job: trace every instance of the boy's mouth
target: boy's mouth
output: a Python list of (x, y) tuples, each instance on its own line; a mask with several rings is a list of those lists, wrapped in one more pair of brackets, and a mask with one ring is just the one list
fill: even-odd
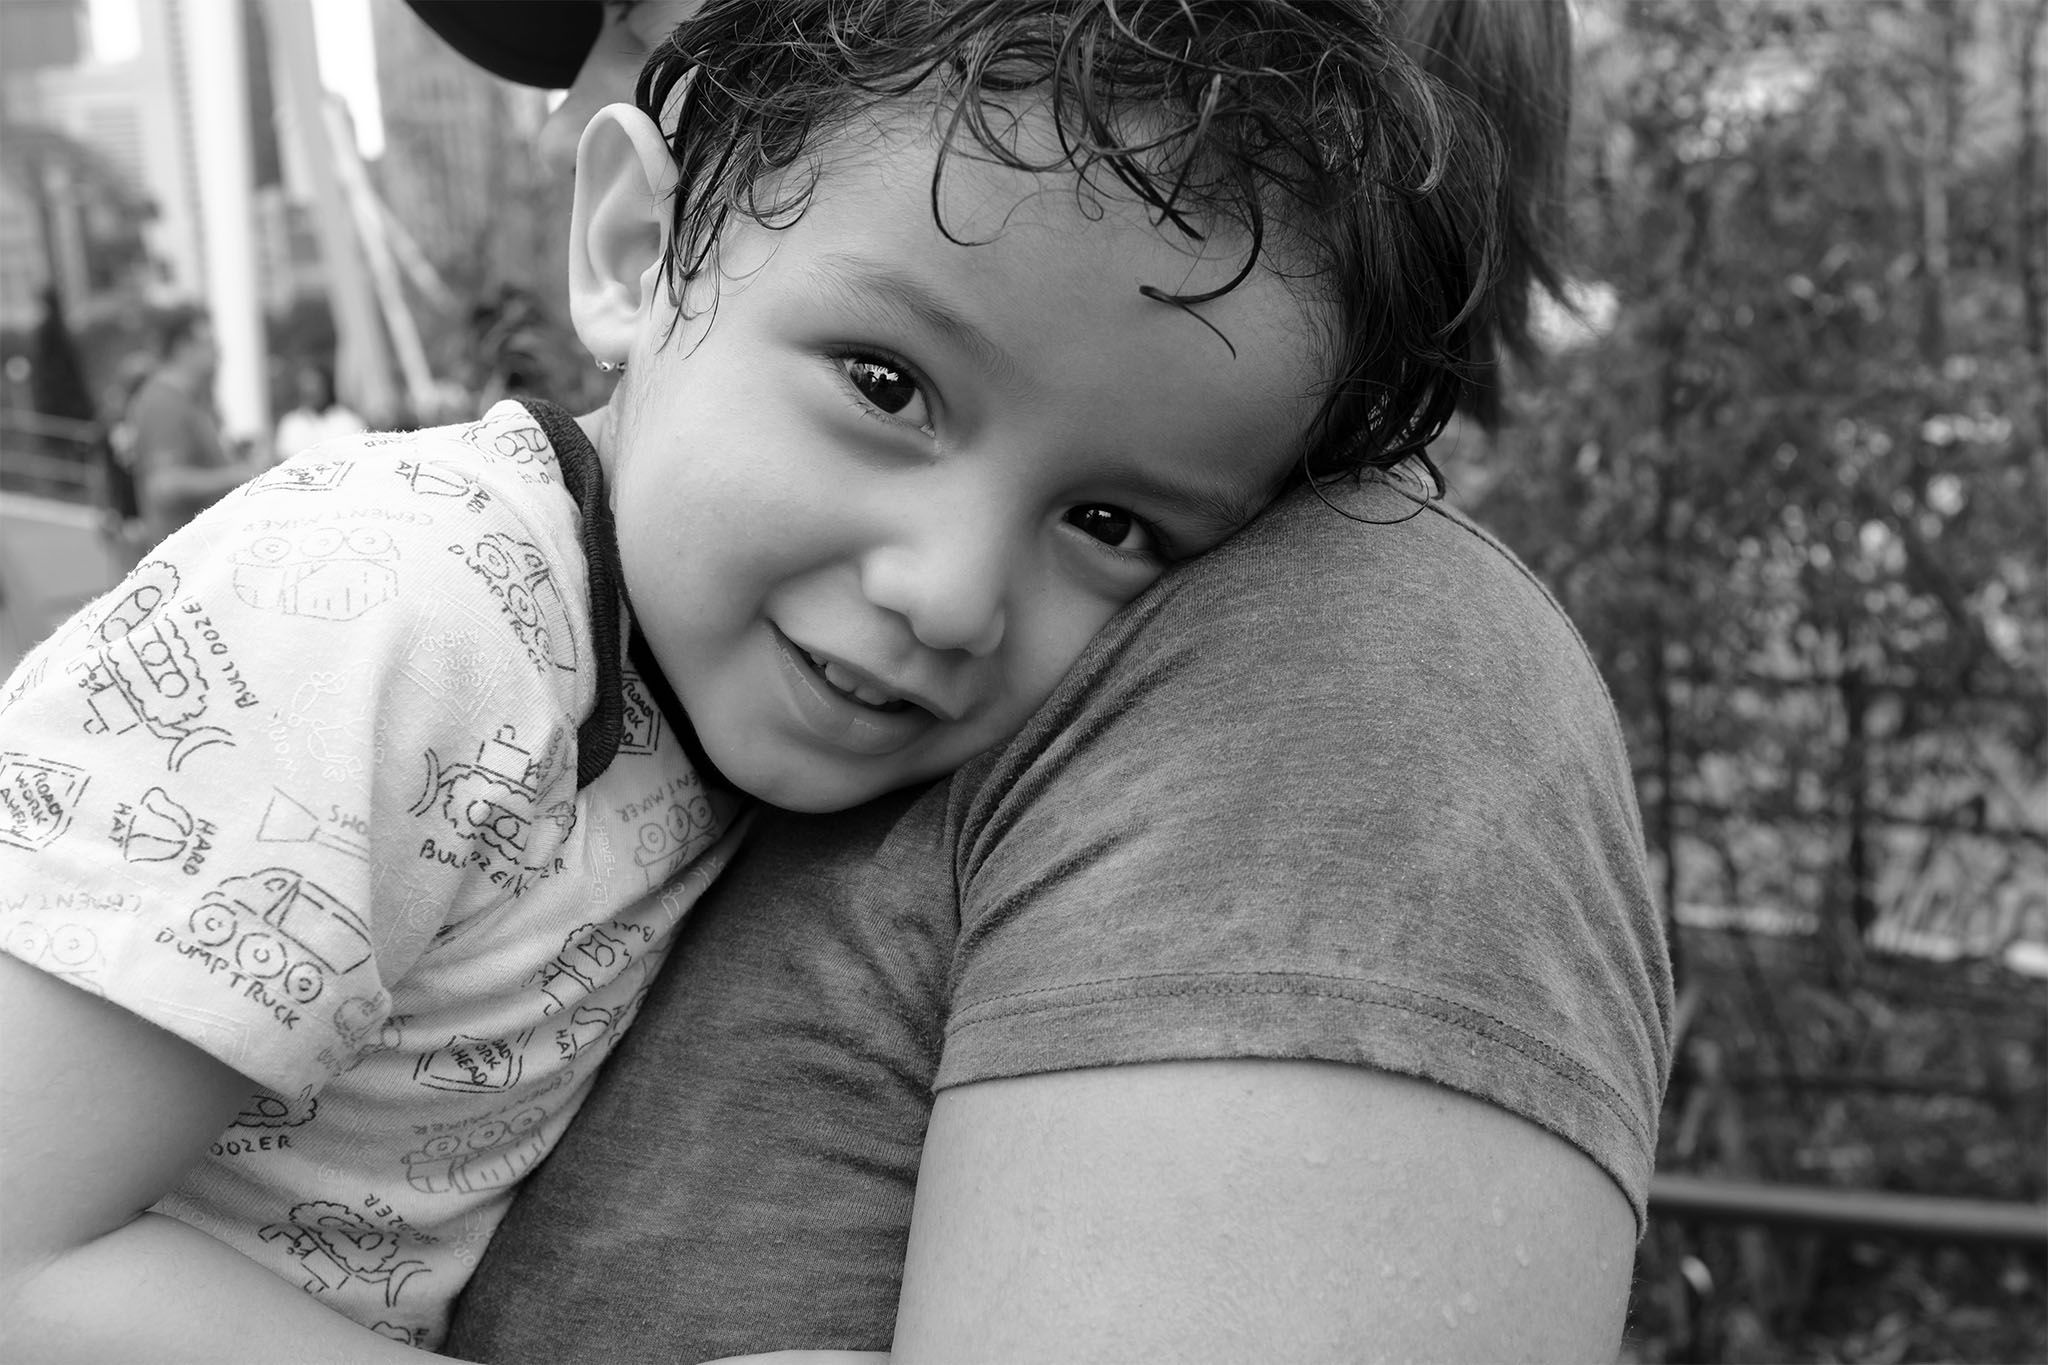
[(944, 718), (927, 705), (918, 693), (897, 687), (856, 666), (797, 644), (771, 624), (782, 693), (794, 718), (817, 739), (848, 754), (871, 757), (895, 753), (927, 737)]
[(908, 709), (914, 704), (887, 691), (869, 679), (836, 661), (825, 659), (798, 646), (804, 657), (835, 691), (861, 704), (883, 712), (896, 712)]
[(807, 678), (819, 700), (832, 699), (880, 721), (885, 716), (893, 726), (917, 723), (958, 723), (963, 712), (939, 692), (925, 690), (913, 672), (900, 677), (888, 677), (796, 641), (771, 623), (786, 666)]

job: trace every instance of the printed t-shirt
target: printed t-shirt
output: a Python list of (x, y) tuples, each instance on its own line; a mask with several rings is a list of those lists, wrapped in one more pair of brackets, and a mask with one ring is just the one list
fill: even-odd
[[(569, 1359), (687, 1362), (782, 1347), (889, 1348), (921, 1146), (936, 1092), (992, 1078), (1171, 1059), (1305, 1057), (1420, 1076), (1506, 1108), (1562, 1136), (1602, 1166), (1642, 1219), (1669, 1050), (1670, 979), (1626, 754), (1605, 687), (1558, 606), (1511, 555), (1469, 522), (1436, 508), (1396, 525), (1357, 524), (1305, 493), (1289, 497), (1215, 553), (1176, 571), (1107, 626), (1022, 734), (939, 785), (829, 817), (768, 812), (684, 929), (678, 948), (568, 1138), (522, 1193), (459, 1307), (450, 1349), (501, 1365)], [(1351, 513), (1387, 520), (1410, 509), (1383, 487), (1328, 493)]]
[(0, 695), (0, 947), (197, 1045), (261, 1086), (202, 1163), (156, 1208), (211, 1234), (385, 1336), (435, 1346), (451, 1303), (520, 1179), (558, 1138), (671, 944), (674, 927), (733, 846), (677, 735), (623, 658), (618, 602), (595, 610), (572, 479), (603, 497), (594, 454), (566, 413), (505, 402), (476, 424), (329, 444), (261, 476), (199, 517), (26, 659)]

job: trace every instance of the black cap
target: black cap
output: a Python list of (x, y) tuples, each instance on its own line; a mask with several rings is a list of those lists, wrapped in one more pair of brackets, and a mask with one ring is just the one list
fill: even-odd
[(550, 89), (569, 88), (602, 28), (603, 10), (600, 0), (405, 0), (412, 10), (442, 39), (472, 63), (497, 76), (521, 84)]

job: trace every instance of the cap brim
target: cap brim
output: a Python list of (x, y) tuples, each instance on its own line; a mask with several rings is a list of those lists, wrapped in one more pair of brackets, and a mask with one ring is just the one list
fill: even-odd
[(550, 89), (569, 88), (602, 28), (603, 9), (600, 0), (405, 0), (411, 9), (442, 39), (470, 62), (501, 78), (526, 85)]

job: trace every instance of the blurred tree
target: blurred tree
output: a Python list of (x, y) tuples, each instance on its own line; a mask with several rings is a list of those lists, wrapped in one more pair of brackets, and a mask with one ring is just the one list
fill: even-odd
[[(0, 171), (29, 201), (44, 258), (44, 278), (95, 292), (118, 287), (150, 265), (142, 230), (156, 208), (137, 194), (98, 151), (57, 130), (8, 118), (0, 128)], [(58, 245), (60, 204), (76, 211), (83, 252), (84, 279), (68, 280)]]
[[(1583, 319), (1557, 327), (1549, 365), (1516, 399), (1506, 437), (1447, 464), (1475, 509), (1557, 589), (1603, 667), (1628, 731), (1667, 910), (1768, 912), (1809, 939), (1688, 941), (1708, 993), (1674, 1081), (1664, 1159), (1694, 1169), (2039, 1201), (2048, 1191), (2040, 1117), (2045, 1057), (2038, 1002), (2016, 980), (1905, 975), (1880, 949), (1924, 937), (1992, 956), (2017, 934), (2048, 943), (2048, 222), (2041, 69), (2048, 43), (2048, 0), (1585, 0), (1574, 136), (1576, 289)], [(2039, 1353), (2042, 1268), (1994, 1271), (1931, 1254), (1870, 1262), (1747, 1233), (1665, 1248), (1679, 1327), (1644, 1358), (2018, 1359)], [(1860, 1297), (1883, 1310), (1824, 1346), (1791, 1343)], [(2011, 1328), (1961, 1332), (1947, 1309), (1988, 1303)]]
[(1479, 508), (1559, 588), (1604, 663), (1633, 736), (1667, 897), (1815, 914), (1850, 947), (1882, 917), (1900, 923), (1927, 909), (1911, 871), (1965, 878), (1933, 929), (1971, 933), (1967, 912), (2047, 916), (2048, 840), (2039, 803), (2044, 792), (2042, 650), (2048, 639), (2048, 589), (2039, 555), (2048, 470), (2041, 455), (2044, 372), (2030, 338), (2039, 253), (2022, 220), (2038, 217), (2040, 136), (2024, 131), (2009, 45), (2017, 18), (1999, 3), (1719, 3), (1587, 6), (1579, 130), (1581, 268), (1619, 299), (1611, 329), (1561, 356), (1520, 406), (1522, 429), (1498, 454)]

